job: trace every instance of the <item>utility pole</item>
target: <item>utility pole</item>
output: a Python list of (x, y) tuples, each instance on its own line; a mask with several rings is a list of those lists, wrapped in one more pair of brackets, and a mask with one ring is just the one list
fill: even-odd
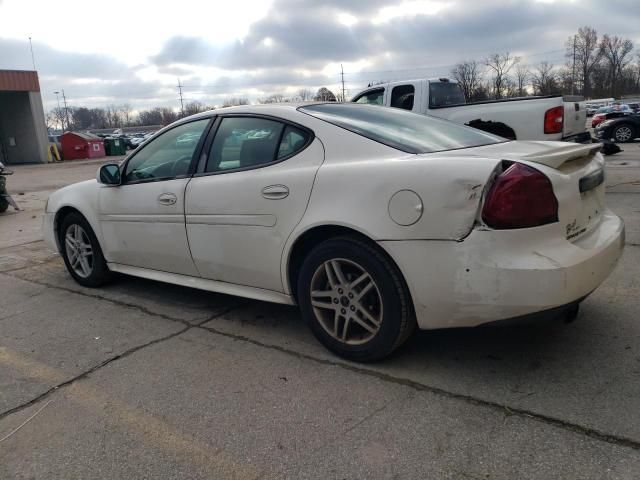
[(181, 106), (181, 116), (184, 116), (184, 107), (183, 100), (182, 87), (179, 77), (178, 79), (178, 83), (179, 95)]
[(64, 90), (65, 89), (62, 89), (63, 103), (64, 103), (65, 119), (67, 124), (67, 128), (69, 128), (69, 124), (68, 111), (65, 93)]
[(342, 88), (342, 102), (346, 102), (345, 93), (344, 74), (343, 64), (341, 62), (341, 70)]
[(60, 118), (60, 114), (61, 110), (59, 98), (59, 91), (55, 91), (54, 94), (56, 95), (58, 108), (58, 113), (57, 117), (60, 119), (62, 126), (62, 132), (64, 135), (65, 130), (64, 119)]
[(36, 71), (36, 67), (35, 63), (34, 54), (33, 50), (32, 41), (31, 37), (28, 37), (29, 39), (31, 55), (32, 58), (33, 70)]
[(576, 59), (576, 35), (574, 35), (573, 42), (573, 55), (572, 76), (572, 81), (571, 94), (574, 95), (575, 89), (575, 85), (576, 73), (575, 69)]

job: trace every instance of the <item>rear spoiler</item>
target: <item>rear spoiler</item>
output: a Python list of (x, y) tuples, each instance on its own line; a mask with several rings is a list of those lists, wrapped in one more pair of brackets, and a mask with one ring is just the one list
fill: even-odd
[(538, 152), (520, 157), (525, 160), (546, 165), (557, 169), (565, 163), (582, 158), (588, 157), (592, 157), (602, 149), (602, 144), (598, 143), (585, 145), (579, 144), (566, 144), (559, 147), (555, 147), (542, 152)]

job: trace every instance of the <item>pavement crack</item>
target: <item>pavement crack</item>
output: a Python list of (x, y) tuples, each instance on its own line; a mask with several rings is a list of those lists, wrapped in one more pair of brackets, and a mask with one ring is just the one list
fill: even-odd
[(460, 401), (477, 406), (488, 408), (503, 414), (529, 419), (575, 433), (587, 436), (594, 439), (615, 445), (640, 450), (640, 441), (626, 437), (607, 433), (600, 430), (522, 408), (510, 406), (482, 398), (450, 391), (434, 386), (422, 383), (409, 379), (395, 376), (357, 365), (316, 357), (280, 346), (266, 343), (241, 335), (224, 332), (211, 327), (201, 325), (196, 327), (210, 332), (214, 334), (253, 344), (261, 347), (271, 349), (301, 359), (307, 360), (324, 365), (332, 366), (356, 373), (368, 376), (386, 382), (411, 388), (417, 391), (428, 392), (442, 397)]
[(83, 291), (79, 291), (74, 289), (35, 280), (31, 279), (25, 279), (18, 276), (12, 275), (8, 272), (0, 272), (2, 274), (19, 280), (62, 291), (108, 302), (115, 305), (136, 310), (144, 314), (150, 315), (167, 320), (180, 323), (187, 326), (193, 326), (193, 324), (180, 318), (173, 317), (168, 315), (152, 311), (142, 306), (132, 303), (106, 297), (98, 294), (94, 294)]
[[(194, 328), (203, 328), (195, 324), (186, 324), (184, 327), (173, 333), (152, 340), (130, 348), (121, 353), (108, 358), (88, 369), (50, 388), (41, 394), (26, 402), (0, 413), (0, 420), (12, 414), (25, 409), (39, 402), (58, 390), (88, 377), (95, 372), (107, 366), (112, 363), (125, 358), (143, 349), (175, 338)], [(217, 313), (207, 318), (204, 323), (226, 314), (242, 305), (235, 305)], [(149, 314), (159, 317), (163, 316), (151, 313)]]

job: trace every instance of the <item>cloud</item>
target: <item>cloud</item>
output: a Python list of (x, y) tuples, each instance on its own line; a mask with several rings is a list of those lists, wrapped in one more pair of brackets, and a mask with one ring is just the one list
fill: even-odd
[[(57, 50), (43, 43), (33, 43), (44, 92), (64, 87), (75, 94), (71, 98), (96, 104), (128, 101), (136, 106), (156, 103), (177, 106), (177, 81), (180, 76), (185, 98), (219, 104), (225, 97), (242, 95), (254, 98), (277, 92), (292, 92), (301, 87), (316, 88), (323, 86), (337, 87), (340, 81), (340, 63), (345, 67), (347, 86), (352, 92), (371, 81), (448, 75), (453, 64), (464, 59), (482, 59), (491, 53), (510, 51), (532, 65), (546, 59), (558, 65), (565, 62), (565, 41), (583, 25), (593, 25), (600, 34), (607, 32), (630, 38), (640, 45), (637, 21), (640, 16), (640, 3), (636, 0), (544, 0), (370, 0), (364, 4), (361, 0), (275, 0), (266, 14), (247, 21), (241, 38), (220, 42), (194, 34), (187, 24), (180, 34), (169, 34), (162, 43), (153, 45), (154, 54), (140, 58), (140, 65), (126, 64), (107, 54), (108, 39), (104, 39), (105, 49), (94, 54)], [(32, 68), (28, 42), (0, 38), (0, 68)], [(130, 40), (131, 49), (150, 50), (145, 32), (155, 26), (140, 19)], [(378, 21), (384, 12), (394, 13), (385, 22)], [(109, 24), (108, 10), (103, 20)]]

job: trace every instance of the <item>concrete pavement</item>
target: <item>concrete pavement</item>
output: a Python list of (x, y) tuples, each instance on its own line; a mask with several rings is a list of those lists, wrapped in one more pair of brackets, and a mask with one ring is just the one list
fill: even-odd
[[(100, 290), (81, 288), (69, 278), (59, 257), (45, 251), (35, 228), (18, 237), (7, 232), (7, 226), (28, 224), (40, 207), (35, 204), (19, 215), (0, 216), (0, 478), (300, 478), (345, 479), (408, 478), (497, 479), (529, 478), (632, 479), (640, 477), (640, 275), (640, 147), (633, 143), (620, 155), (609, 157), (607, 204), (626, 219), (628, 236), (625, 255), (611, 278), (585, 302), (574, 324), (536, 324), (519, 327), (469, 329), (419, 333), (395, 356), (378, 364), (360, 365), (342, 361), (324, 350), (312, 337), (295, 308), (256, 302), (128, 277)], [(53, 164), (35, 172), (19, 171), (16, 176), (27, 193), (31, 177), (50, 171), (57, 184), (36, 180), (31, 192), (44, 202), (50, 188), (95, 175), (95, 164), (71, 166), (67, 176)]]

